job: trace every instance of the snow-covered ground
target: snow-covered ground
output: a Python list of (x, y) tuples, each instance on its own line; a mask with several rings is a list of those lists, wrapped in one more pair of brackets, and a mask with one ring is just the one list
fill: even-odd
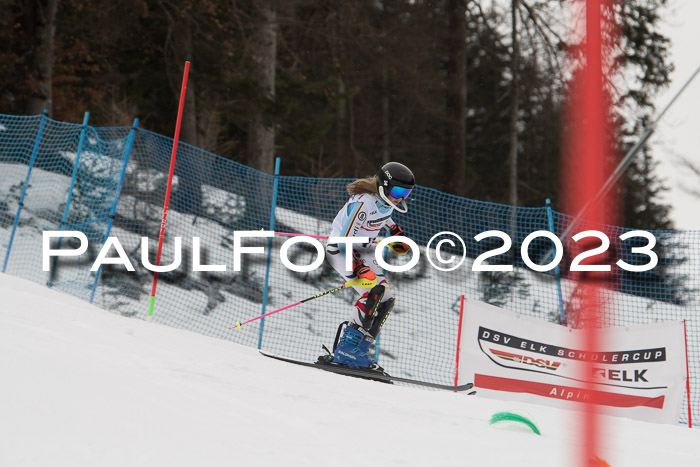
[[(0, 275), (0, 466), (224, 466), (366, 466), (575, 466), (580, 448), (580, 414), (547, 407), (491, 400), (482, 397), (364, 381), (267, 359), (250, 347), (107, 312), (78, 299), (10, 275)], [(700, 430), (674, 425), (661, 425), (605, 416), (602, 449), (597, 455), (612, 467), (667, 466), (697, 466), (700, 461)], [(493, 413), (506, 410), (529, 414), (541, 429), (541, 437), (520, 427), (499, 428), (488, 424)]]

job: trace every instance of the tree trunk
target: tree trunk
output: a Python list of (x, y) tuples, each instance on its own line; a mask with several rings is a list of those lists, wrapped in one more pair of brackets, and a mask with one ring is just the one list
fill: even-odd
[(347, 152), (346, 148), (347, 144), (347, 102), (345, 85), (342, 77), (339, 77), (337, 90), (339, 98), (336, 110), (336, 152), (335, 156), (339, 163), (344, 176), (352, 172), (354, 168), (349, 157), (347, 157)]
[(382, 79), (382, 163), (385, 164), (390, 161), (391, 153), (390, 149), (391, 139), (390, 112), (390, 95), (387, 60), (385, 58), (382, 63), (381, 67)]
[[(174, 197), (174, 206), (178, 211), (194, 215), (194, 222), (202, 213), (203, 190), (202, 185), (211, 173), (211, 159), (205, 156), (200, 158), (191, 153), (185, 153), (179, 150), (175, 171), (179, 181), (177, 190)], [(185, 62), (191, 60), (193, 55), (193, 49), (190, 14), (186, 14), (173, 33), (173, 48), (175, 64), (174, 69), (180, 72), (174, 79), (177, 100), (180, 92)], [(198, 120), (197, 116), (195, 83), (190, 72), (187, 83), (181, 125), (180, 141), (199, 148)]]
[(355, 117), (353, 96), (349, 96), (347, 100), (348, 120), (348, 145), (353, 165), (353, 177), (358, 178), (366, 175), (366, 168), (361, 166), (358, 151), (355, 145)]
[(254, 14), (257, 20), (251, 40), (252, 54), (252, 77), (259, 87), (260, 93), (256, 102), (251, 109), (248, 139), (248, 165), (267, 173), (273, 173), (274, 167), (274, 153), (275, 131), (273, 123), (267, 115), (266, 110), (274, 99), (275, 93), (276, 45), (277, 24), (276, 19), (275, 0), (256, 0)]
[(508, 161), (509, 171), (509, 204), (514, 207), (518, 205), (518, 122), (520, 85), (519, 74), (519, 44), (517, 32), (517, 28), (518, 6), (519, 0), (512, 0), (512, 9), (511, 13), (512, 25), (512, 29), (511, 33), (512, 41), (511, 70), (512, 74), (511, 91), (512, 99), (510, 115), (510, 148)]
[[(508, 160), (509, 174), (509, 204), (511, 205), (510, 218), (510, 235), (512, 239), (517, 239), (517, 216), (518, 194), (518, 122), (520, 85), (519, 78), (519, 54), (518, 25), (517, 21), (518, 15), (518, 6), (519, 0), (512, 0), (511, 11), (512, 28), (511, 33), (512, 48), (511, 61), (511, 71), (512, 75), (511, 88), (511, 97), (512, 99), (510, 113), (510, 147)], [(511, 249), (511, 257), (515, 258), (516, 254), (515, 249)]]
[(448, 37), (448, 57), (446, 81), (447, 94), (446, 99), (447, 137), (446, 136), (445, 184), (444, 188), (447, 192), (459, 195), (465, 195), (467, 190), (465, 185), (466, 169), (466, 105), (467, 89), (466, 66), (466, 7), (465, 0), (449, 0), (447, 12), (449, 16)]
[(34, 52), (29, 79), (31, 84), (32, 94), (27, 103), (27, 114), (33, 115), (42, 113), (44, 109), (48, 109), (50, 116), (52, 112), (53, 100), (52, 89), (53, 67), (55, 51), (55, 43), (56, 15), (58, 0), (34, 0), (31, 5), (34, 27)]
[[(199, 134), (197, 126), (196, 100), (195, 83), (191, 75), (188, 79), (186, 97), (183, 110), (182, 123), (182, 140), (187, 143), (193, 146), (199, 147)], [(181, 57), (177, 64), (177, 69), (184, 70), (184, 62), (192, 60), (193, 51), (190, 15), (186, 15), (183, 19), (182, 29), (180, 35), (176, 33), (176, 40), (175, 55)]]

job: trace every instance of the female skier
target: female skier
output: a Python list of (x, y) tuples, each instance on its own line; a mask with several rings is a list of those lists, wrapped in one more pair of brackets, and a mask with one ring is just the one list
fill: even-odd
[[(338, 341), (333, 353), (319, 357), (317, 364), (339, 364), (354, 368), (366, 368), (383, 371), (368, 355), (370, 346), (376, 339), (394, 304), (393, 293), (386, 280), (381, 267), (377, 264), (372, 248), (375, 238), (384, 227), (388, 228), (391, 236), (404, 236), (402, 229), (391, 220), (393, 210), (403, 213), (407, 212), (406, 200), (415, 184), (414, 174), (404, 165), (396, 162), (384, 164), (374, 177), (356, 180), (347, 186), (350, 198), (334, 219), (330, 237), (368, 237), (369, 242), (347, 246), (342, 243), (334, 243), (329, 239), (326, 249), (327, 262), (347, 281), (361, 279), (364, 288), (356, 285), (352, 288), (361, 296), (355, 303), (349, 319), (346, 323), (342, 337)], [(388, 246), (399, 254), (407, 254), (410, 246), (401, 242), (394, 242)], [(352, 255), (352, 270), (346, 270), (346, 254)]]

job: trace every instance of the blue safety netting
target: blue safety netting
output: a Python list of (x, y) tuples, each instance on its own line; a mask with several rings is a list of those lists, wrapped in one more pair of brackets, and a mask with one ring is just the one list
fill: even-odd
[[(375, 349), (380, 364), (393, 374), (448, 384), (453, 383), (460, 299), (462, 295), (535, 317), (576, 326), (581, 282), (568, 271), (573, 254), (571, 235), (592, 228), (604, 232), (611, 241), (610, 249), (596, 260), (612, 264), (614, 273), (589, 277), (603, 284), (604, 314), (599, 318), (601, 326), (620, 326), (687, 319), (692, 405), (697, 413), (700, 409), (700, 330), (697, 318), (700, 262), (698, 231), (655, 231), (659, 264), (649, 272), (627, 272), (613, 265), (620, 259), (634, 266), (648, 263), (648, 256), (631, 250), (648, 242), (639, 236), (622, 242), (619, 237), (630, 230), (614, 226), (583, 224), (544, 205), (538, 208), (513, 207), (463, 198), (420, 186), (413, 193), (408, 214), (395, 213), (394, 219), (420, 247), (421, 260), (409, 273), (386, 273), (398, 299)], [(347, 198), (345, 187), (351, 180), (269, 175), (180, 142), (161, 264), (173, 262), (175, 237), (182, 237), (182, 264), (174, 271), (159, 274), (154, 321), (309, 361), (321, 354), (321, 344), (331, 345), (338, 325), (347, 318), (355, 297), (351, 290), (343, 290), (233, 330), (236, 324), (340, 285), (340, 277), (326, 264), (309, 273), (293, 273), (280, 262), (280, 246), (292, 234), (328, 236), (332, 220)], [(149, 237), (149, 262), (155, 261), (173, 139), (134, 127), (100, 128), (54, 121), (44, 116), (0, 116), (0, 258), (2, 270), (89, 300), (108, 310), (143, 319), (147, 314), (153, 274), (141, 265), (141, 237)], [(539, 274), (525, 264), (519, 250), (526, 236), (535, 231), (549, 231), (564, 239), (564, 256), (559, 267)], [(83, 231), (90, 245), (83, 256), (53, 258), (49, 273), (42, 270), (42, 232), (48, 230)], [(475, 235), (494, 230), (505, 232), (513, 240), (509, 251), (485, 261), (492, 265), (514, 265), (512, 272), (472, 272), (475, 258), (504, 244), (494, 236), (476, 242)], [(136, 271), (130, 272), (120, 265), (106, 265), (96, 272), (90, 269), (107, 237), (117, 237)], [(245, 239), (245, 247), (264, 246), (266, 254), (242, 254), (241, 271), (233, 272), (234, 231), (272, 230), (280, 233), (273, 238)], [(452, 272), (438, 271), (426, 258), (436, 261), (434, 247), (440, 239), (451, 239), (455, 246), (443, 242), (443, 257), (464, 253), (458, 238), (435, 234), (452, 231), (465, 242), (465, 262)], [(531, 242), (527, 255), (536, 264), (548, 264), (553, 256), (552, 241), (540, 236)], [(312, 263), (316, 254), (312, 245), (300, 244), (289, 249), (289, 260), (300, 265)], [(193, 236), (201, 239), (201, 265), (226, 265), (226, 272), (193, 271)], [(384, 253), (389, 264), (403, 264), (410, 258)], [(68, 238), (53, 248), (76, 249), (79, 242)]]

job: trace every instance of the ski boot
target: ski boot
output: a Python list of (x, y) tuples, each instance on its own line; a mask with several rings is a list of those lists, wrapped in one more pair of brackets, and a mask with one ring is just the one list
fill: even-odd
[(351, 368), (369, 368), (375, 362), (368, 357), (369, 349), (374, 340), (368, 332), (360, 326), (354, 323), (351, 323), (344, 328), (344, 333), (337, 346), (334, 353), (333, 363), (347, 366)]
[[(371, 344), (375, 341), (375, 337), (370, 333), (386, 288), (382, 285), (377, 285), (358, 299), (355, 305), (356, 318), (361, 324), (345, 322), (341, 323), (337, 331), (332, 352), (324, 346), (324, 350), (329, 354), (320, 356), (317, 361), (318, 364), (338, 364), (354, 368), (367, 368), (375, 362), (367, 357)], [(346, 326), (341, 339), (340, 335), (344, 325)]]
[[(318, 357), (316, 364), (324, 366), (342, 366), (354, 369), (366, 370), (370, 373), (377, 372), (385, 374), (384, 369), (375, 362), (369, 355), (371, 345), (375, 340), (364, 328), (354, 323), (344, 322), (339, 326), (333, 352), (324, 345), (323, 348), (327, 353)], [(342, 331), (344, 336), (339, 337)]]

